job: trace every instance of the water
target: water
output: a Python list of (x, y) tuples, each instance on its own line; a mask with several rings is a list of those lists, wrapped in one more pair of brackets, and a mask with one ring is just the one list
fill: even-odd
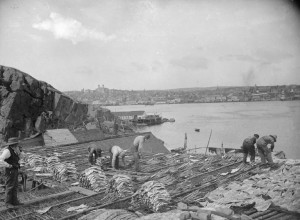
[[(146, 131), (150, 131), (157, 137), (165, 142), (165, 146), (169, 149), (183, 147), (184, 139), (184, 133), (187, 132), (188, 142), (188, 148), (204, 147), (203, 152), (208, 143), (209, 136), (212, 129), (212, 133), (209, 145), (211, 147), (221, 147), (222, 142), (224, 147), (239, 148), (245, 138), (256, 133), (261, 136), (272, 134), (276, 134), (278, 138), (275, 144), (275, 151), (283, 150), (288, 158), (300, 159), (300, 101), (288, 101), (282, 102), (278, 101), (276, 102), (259, 102), (215, 103), (176, 104), (171, 105), (169, 104), (149, 106), (138, 105), (126, 106), (114, 106), (106, 107), (113, 111), (122, 111), (143, 110), (149, 113), (159, 113), (165, 118), (176, 118), (174, 123), (167, 122), (163, 124), (154, 126), (144, 127), (138, 130), (142, 132)], [(195, 128), (200, 129), (200, 132), (195, 132)]]

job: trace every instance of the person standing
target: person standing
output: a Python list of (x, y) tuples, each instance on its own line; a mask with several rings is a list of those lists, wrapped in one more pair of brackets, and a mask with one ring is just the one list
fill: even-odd
[(115, 119), (114, 124), (114, 135), (117, 135), (118, 133), (118, 131), (119, 127), (117, 122)]
[(19, 144), (19, 139), (15, 137), (13, 137), (8, 139), (8, 142), (3, 146), (7, 146), (7, 147), (2, 153), (0, 157), (0, 161), (1, 163), (5, 168), (6, 185), (5, 198), (5, 203), (8, 208), (12, 207), (13, 206), (21, 205), (24, 203), (19, 202), (18, 197), (17, 199), (18, 183), (18, 177), (20, 166), (19, 162), (22, 150), (22, 148)]
[(88, 156), (89, 160), (89, 161), (91, 165), (95, 165), (95, 164), (97, 160), (97, 158), (100, 158), (101, 160), (102, 151), (101, 147), (97, 146), (93, 144), (94, 145), (92, 145), (88, 147), (89, 157)]
[(125, 167), (126, 165), (125, 160), (125, 156), (126, 150), (123, 150), (121, 147), (117, 146), (112, 146), (110, 150), (110, 154), (111, 164), (113, 169), (119, 169), (119, 157), (121, 158), (124, 165)]
[(257, 134), (255, 134), (251, 137), (246, 138), (243, 142), (242, 148), (244, 156), (243, 158), (243, 162), (246, 163), (247, 161), (248, 153), (250, 156), (250, 162), (254, 162), (255, 160), (255, 145), (256, 141), (259, 137), (259, 135)]
[[(257, 144), (258, 153), (261, 158), (261, 162), (264, 164), (265, 164), (267, 159), (268, 163), (272, 165), (273, 164), (273, 160), (272, 158), (271, 151), (272, 153), (274, 148), (274, 144), (277, 140), (277, 135), (267, 135), (269, 136), (264, 136), (258, 139), (256, 144)], [(268, 145), (270, 145), (270, 148), (268, 148)]]
[(150, 135), (148, 134), (145, 136), (138, 136), (134, 139), (133, 144), (133, 146), (131, 150), (133, 153), (135, 167), (135, 171), (138, 172), (140, 168), (139, 165), (139, 161), (141, 157), (141, 152), (143, 148), (145, 141), (149, 139), (150, 137)]

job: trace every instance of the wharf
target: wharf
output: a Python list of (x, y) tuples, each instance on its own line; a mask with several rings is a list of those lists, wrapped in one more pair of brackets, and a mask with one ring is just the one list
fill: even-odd
[[(173, 154), (167, 153), (153, 154), (153, 152), (145, 152), (144, 157), (141, 161), (141, 172), (137, 173), (130, 169), (116, 171), (106, 170), (105, 172), (108, 178), (118, 173), (125, 174), (135, 179), (135, 187), (138, 188), (144, 183), (150, 180), (155, 180), (164, 184), (171, 196), (172, 200), (169, 209), (176, 209), (177, 203), (180, 202), (191, 205), (199, 205), (206, 200), (206, 195), (219, 187), (230, 183), (234, 181), (242, 181), (257, 174), (261, 173), (262, 168), (267, 169), (258, 165), (253, 166), (242, 163), (242, 154), (227, 154), (223, 157), (217, 155), (185, 154)], [(45, 189), (38, 189), (20, 192), (19, 196), (24, 205), (10, 209), (6, 209), (2, 201), (0, 212), (0, 219), (10, 220), (25, 219), (47, 220), (61, 219), (77, 219), (84, 215), (94, 210), (103, 208), (110, 209), (129, 209), (131, 197), (119, 198), (107, 198), (104, 191), (96, 193), (88, 189), (84, 189), (80, 187), (73, 187), (70, 185), (79, 179), (72, 179), (62, 183), (55, 181), (52, 182), (52, 186)], [(87, 156), (87, 147), (91, 144), (100, 144), (106, 148), (120, 140), (114, 139), (110, 139), (103, 142), (92, 142), (60, 146), (56, 147), (27, 147), (24, 151), (38, 154), (51, 156), (56, 154), (62, 162), (74, 162), (79, 173), (89, 167)], [(259, 211), (252, 207), (246, 208), (241, 206), (239, 210), (253, 219), (290, 219), (294, 220), (299, 219), (299, 215), (281, 208), (275, 207), (271, 207), (264, 211)], [(79, 212), (73, 211), (69, 211), (71, 207), (79, 206), (85, 204), (88, 208)], [(149, 214), (149, 210), (135, 210), (146, 215)], [(4, 198), (3, 192), (0, 198)]]

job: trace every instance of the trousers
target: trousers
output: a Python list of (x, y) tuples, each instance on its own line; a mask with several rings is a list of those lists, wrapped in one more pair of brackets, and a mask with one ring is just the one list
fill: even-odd
[(140, 163), (139, 165), (140, 156), (138, 152), (134, 152), (133, 154), (135, 166), (135, 170), (137, 173), (140, 169)]
[(258, 150), (258, 153), (261, 158), (261, 161), (264, 165), (266, 162), (267, 160), (269, 164), (273, 164), (273, 160), (272, 158), (271, 151), (267, 146), (263, 145), (259, 145), (257, 146)]
[(250, 157), (250, 161), (253, 162), (255, 161), (255, 146), (253, 145), (248, 144), (244, 144), (242, 147), (244, 156), (243, 158), (243, 162), (246, 163), (248, 155), (249, 153)]
[[(115, 165), (114, 163), (115, 166), (114, 167), (116, 168), (114, 169), (119, 169), (119, 156), (117, 156), (115, 161)], [(110, 160), (112, 164), (113, 155), (114, 154), (110, 153)], [(113, 167), (113, 164), (110, 165)]]
[(18, 203), (17, 193), (18, 189), (18, 169), (12, 168), (7, 168), (5, 169), (6, 183), (5, 199), (5, 203), (14, 204)]

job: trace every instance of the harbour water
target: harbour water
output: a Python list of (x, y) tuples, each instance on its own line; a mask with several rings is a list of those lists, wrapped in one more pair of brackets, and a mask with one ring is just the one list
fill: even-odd
[[(174, 118), (176, 121), (172, 123), (168, 122), (159, 125), (142, 127), (137, 130), (141, 132), (150, 131), (157, 137), (165, 142), (165, 146), (169, 149), (183, 147), (184, 139), (184, 133), (187, 132), (188, 142), (188, 148), (203, 147), (200, 151), (204, 152), (209, 140), (210, 132), (212, 131), (209, 147), (221, 147), (222, 143), (224, 148), (240, 148), (244, 139), (245, 138), (255, 133), (261, 136), (272, 134), (276, 134), (278, 137), (274, 150), (278, 151), (283, 150), (288, 158), (300, 159), (300, 101), (286, 101), (282, 102), (278, 101), (269, 102), (256, 102), (212, 103), (174, 104), (167, 104), (147, 106), (141, 105), (119, 106), (107, 106), (112, 112), (117, 111), (124, 111), (143, 110), (147, 113), (157, 113), (166, 118)], [(197, 127), (200, 131), (198, 132), (194, 131)]]

